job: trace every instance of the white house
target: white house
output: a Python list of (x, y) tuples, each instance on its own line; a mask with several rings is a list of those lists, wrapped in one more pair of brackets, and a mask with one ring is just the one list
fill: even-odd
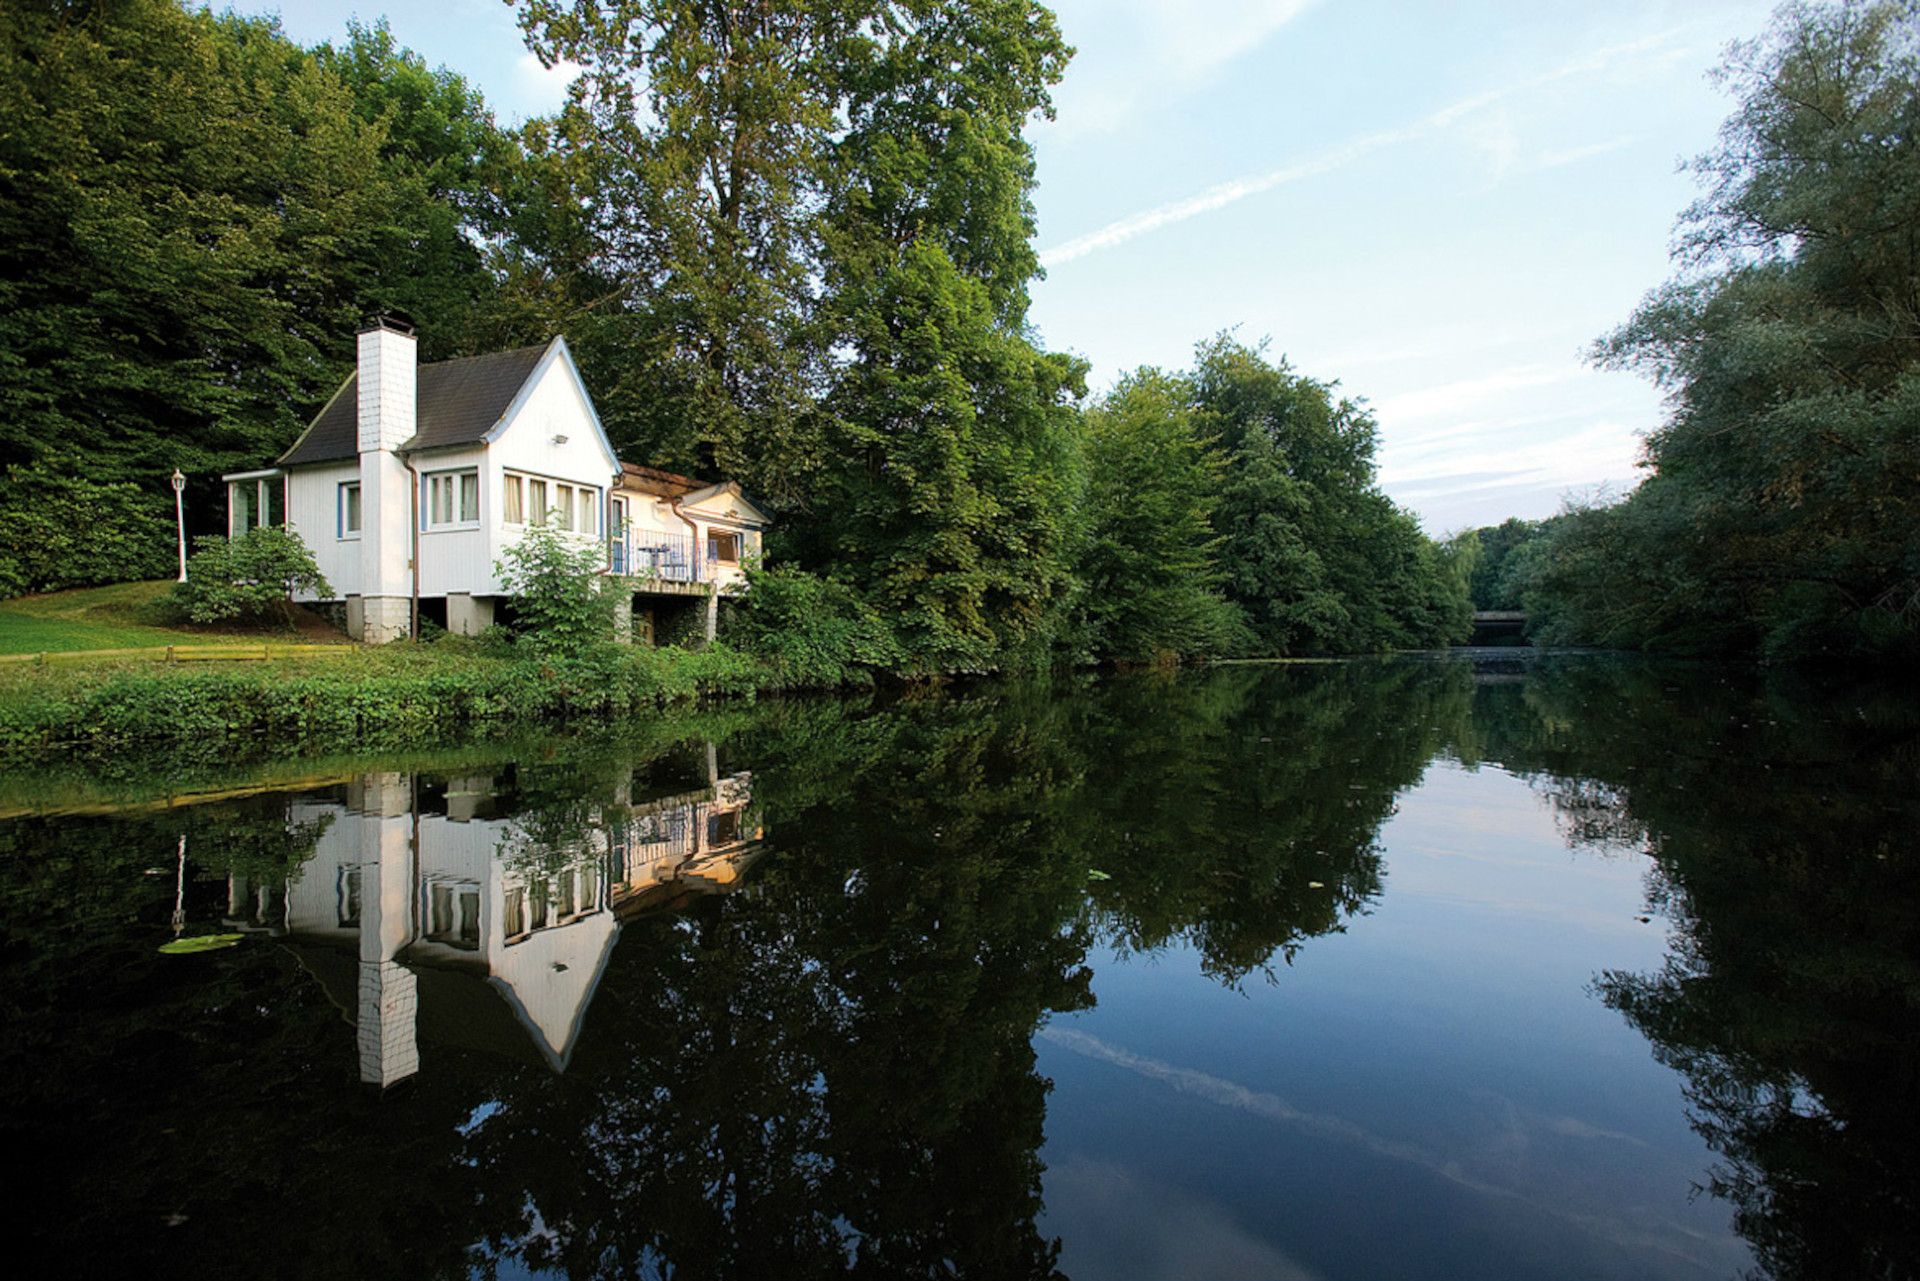
[(344, 610), (349, 634), (373, 642), (409, 636), (420, 613), (458, 632), (476, 632), (491, 623), (506, 592), (494, 569), (502, 553), (535, 525), (606, 546), (605, 573), (628, 576), (649, 627), (655, 611), (677, 597), (704, 597), (709, 636), (719, 593), (741, 582), (740, 561), (758, 554), (766, 517), (731, 483), (710, 485), (646, 468), (624, 467), (616, 457), (565, 341), (419, 366), (411, 327), (385, 317), (358, 335), (357, 366), (290, 449), (269, 469), (227, 475), (230, 537), (258, 525), (284, 523), (305, 541)]

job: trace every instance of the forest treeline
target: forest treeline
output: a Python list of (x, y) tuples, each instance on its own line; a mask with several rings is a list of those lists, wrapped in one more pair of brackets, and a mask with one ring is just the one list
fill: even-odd
[[(508, 128), (472, 86), (369, 26), (308, 49), (267, 21), (183, 7), (173, 0), (111, 0), (83, 6), (26, 2), (0, 10), (0, 460), (11, 480), (0, 508), (0, 553), (0, 592), (167, 572), (167, 474), (184, 469), (198, 524), (217, 528), (220, 471), (261, 464), (286, 447), (351, 366), (355, 328), (378, 310), (415, 317), (426, 361), (566, 335), (624, 458), (741, 482), (776, 516), (765, 616), (812, 629), (797, 644), (838, 645), (897, 668), (950, 670), (1066, 660), (1384, 650), (1464, 639), (1468, 564), (1381, 493), (1375, 473), (1376, 424), (1363, 404), (1227, 332), (1201, 342), (1187, 371), (1140, 370), (1089, 400), (1084, 361), (1040, 347), (1026, 315), (1037, 275), (1029, 121), (1043, 115), (1071, 54), (1049, 9), (1031, 0), (770, 0), (746, 6), (642, 0), (520, 0), (527, 45), (546, 63), (580, 68), (561, 110)], [(55, 539), (68, 508), (85, 508), (86, 539)]]
[(1647, 373), (1669, 394), (1669, 417), (1645, 442), (1646, 479), (1621, 501), (1578, 504), (1548, 522), (1511, 522), (1476, 532), (1483, 552), (1473, 585), (1479, 608), (1526, 608), (1536, 641), (1790, 659), (1836, 656), (1901, 661), (1920, 653), (1920, 6), (1908, 0), (1786, 7), (1766, 36), (1734, 47), (1721, 74), (1739, 101), (1715, 149), (1692, 164), (1706, 190), (1680, 221), (1676, 275), (1594, 350), (1601, 365)]

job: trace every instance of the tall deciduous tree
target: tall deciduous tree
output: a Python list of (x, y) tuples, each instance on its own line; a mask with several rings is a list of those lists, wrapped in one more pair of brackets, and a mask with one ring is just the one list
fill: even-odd
[(1263, 351), (1222, 335), (1201, 344), (1194, 376), (1199, 420), (1219, 440), (1229, 462), (1214, 525), (1225, 540), (1221, 553), (1227, 598), (1243, 608), (1261, 647), (1270, 652), (1349, 652), (1436, 645), (1466, 638), (1470, 617), (1465, 584), (1410, 515), (1396, 506), (1375, 484), (1376, 425), (1363, 405), (1334, 393), (1336, 389), (1266, 360)]
[(1196, 429), (1189, 381), (1145, 368), (1125, 378), (1086, 414), (1086, 483), (1082, 511), (1082, 542), (1076, 560), (1080, 633), (1074, 640), (1089, 654), (1131, 659), (1230, 652), (1240, 646), (1244, 623), (1220, 593), (1219, 538), (1211, 525), (1225, 468), (1214, 442)]
[(256, 463), (283, 448), (350, 362), (355, 323), (370, 309), (395, 307), (434, 316), (428, 341), (449, 355), (490, 286), (474, 232), (488, 225), (483, 172), (498, 152), (484, 105), (461, 81), (395, 49), (384, 30), (356, 29), (346, 47), (310, 52), (285, 39), (272, 22), (186, 11), (171, 0), (117, 0), (96, 6), (7, 5), (0, 13), (0, 461), (22, 464), (51, 451), (85, 458), (100, 479), (139, 479), (163, 505), (168, 474), (178, 465), (205, 487), (220, 469)]
[(1841, 652), (1911, 655), (1920, 645), (1920, 7), (1908, 0), (1788, 6), (1764, 38), (1734, 46), (1721, 76), (1740, 98), (1715, 150), (1694, 163), (1707, 193), (1682, 219), (1682, 275), (1655, 293), (1597, 351), (1604, 364), (1647, 372), (1670, 393), (1670, 417), (1646, 444), (1650, 477), (1619, 507), (1580, 513), (1561, 531), (1536, 579), (1548, 637), (1712, 651), (1763, 651), (1779, 657)]

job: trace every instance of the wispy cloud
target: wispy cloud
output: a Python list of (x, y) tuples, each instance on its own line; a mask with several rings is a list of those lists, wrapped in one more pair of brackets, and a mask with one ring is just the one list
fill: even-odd
[(1563, 149), (1541, 152), (1535, 159), (1535, 168), (1548, 169), (1561, 167), (1622, 150), (1638, 140), (1634, 135), (1625, 135), (1605, 141)]
[(1396, 394), (1385, 398), (1374, 405), (1375, 416), (1385, 425), (1395, 427), (1420, 420), (1457, 415), (1463, 410), (1516, 391), (1524, 391), (1597, 377), (1594, 372), (1577, 365), (1530, 364), (1498, 370), (1475, 377)]
[(1342, 1117), (1298, 1109), (1280, 1098), (1204, 1072), (1139, 1055), (1077, 1029), (1052, 1024), (1038, 1031), (1038, 1037), (1073, 1053), (1119, 1068), (1214, 1104), (1307, 1133), (1322, 1140), (1355, 1146), (1377, 1157), (1407, 1164), (1471, 1192), (1559, 1218), (1617, 1245), (1651, 1250), (1706, 1267), (1708, 1262), (1697, 1254), (1692, 1234), (1675, 1224), (1659, 1222), (1628, 1223), (1607, 1210), (1583, 1211), (1572, 1204), (1538, 1199), (1536, 1189), (1523, 1190), (1474, 1175), (1450, 1154), (1437, 1153), (1419, 1145), (1382, 1136)]
[(1041, 252), (1041, 263), (1050, 268), (1117, 246), (1164, 227), (1177, 224), (1295, 182), (1346, 167), (1378, 151), (1435, 135), (1491, 106), (1570, 78), (1602, 72), (1628, 58), (1667, 49), (1684, 29), (1676, 28), (1637, 40), (1606, 47), (1544, 72), (1461, 98), (1403, 126), (1362, 135), (1329, 148), (1292, 165), (1224, 182), (1192, 196), (1132, 214)]
[(1205, 83), (1216, 71), (1266, 42), (1282, 28), (1313, 6), (1318, 0), (1069, 0), (1056, 6), (1067, 38), (1078, 47), (1072, 74), (1056, 94), (1057, 121), (1044, 127), (1060, 137), (1106, 132), (1124, 125), (1144, 102), (1157, 102)]

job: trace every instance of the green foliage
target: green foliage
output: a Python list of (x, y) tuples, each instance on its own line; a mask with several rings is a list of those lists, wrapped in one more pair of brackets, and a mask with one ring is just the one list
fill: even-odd
[(1547, 633), (1562, 639), (1706, 653), (1755, 653), (1778, 658), (1858, 654), (1891, 659), (1920, 653), (1920, 297), (1920, 55), (1911, 3), (1790, 5), (1766, 38), (1736, 47), (1722, 76), (1741, 99), (1716, 150), (1694, 163), (1708, 193), (1684, 215), (1682, 273), (1596, 349), (1603, 364), (1646, 372), (1670, 392), (1671, 416), (1646, 444), (1650, 478), (1616, 508), (1585, 512), (1556, 532), (1534, 593)]
[(989, 315), (1004, 334), (1018, 338), (1037, 258), (1031, 248), (1033, 164), (1023, 125), (1042, 111), (1069, 55), (1052, 14), (1035, 1), (779, 0), (743, 7), (689, 5), (670, 0), (520, 0), (521, 23), (531, 48), (551, 65), (565, 59), (583, 69), (561, 116), (530, 128), (531, 174), (550, 206), (525, 232), (542, 268), (513, 280), (509, 295), (531, 312), (564, 319), (616, 447), (664, 464), (735, 475), (784, 509), (808, 503), (815, 469), (838, 469), (817, 402), (835, 381), (847, 294), (866, 296), (884, 258), (923, 240), (987, 290)]
[(518, 642), (540, 653), (577, 655), (593, 646), (613, 642), (616, 611), (629, 587), (625, 579), (604, 574), (606, 550), (600, 543), (567, 535), (550, 526), (529, 526), (517, 540), (506, 547), (494, 570), (513, 602)]
[(1068, 587), (1066, 558), (1077, 425), (1072, 400), (1080, 391), (1084, 367), (1072, 359), (1046, 355), (995, 324), (989, 289), (964, 275), (939, 246), (923, 239), (886, 258), (842, 301), (852, 359), (826, 405), (831, 412), (828, 436), (837, 465), (815, 479), (815, 517), (795, 540), (835, 575), (851, 582), (892, 617), (900, 638), (917, 660), (936, 669), (983, 666), (1043, 628)]
[(489, 655), (475, 647), (445, 644), (354, 649), (330, 658), (219, 666), (143, 665), (0, 669), (0, 756), (38, 760), (59, 752), (104, 753), (144, 743), (226, 760), (246, 741), (304, 751), (436, 740), (477, 727), (615, 722), (674, 703), (710, 697), (746, 698), (783, 682), (783, 676), (760, 659), (718, 642), (695, 651), (607, 643), (564, 654), (534, 653), (517, 644), (507, 658)]
[(1364, 406), (1335, 394), (1335, 386), (1314, 381), (1225, 334), (1201, 344), (1193, 377), (1198, 424), (1219, 441), (1227, 467), (1213, 526), (1224, 539), (1220, 553), (1226, 597), (1243, 611), (1262, 653), (1361, 652), (1442, 645), (1465, 639), (1471, 623), (1464, 585), (1412, 516), (1389, 500), (1375, 484), (1376, 425)]
[(176, 534), (158, 493), (145, 493), (136, 484), (92, 479), (78, 458), (48, 459), (36, 463), (8, 467), (0, 507), (0, 597), (157, 577), (168, 572), (176, 562)]
[(298, 533), (284, 526), (259, 526), (232, 540), (216, 536), (199, 538), (187, 567), (187, 580), (174, 588), (171, 603), (190, 621), (202, 624), (264, 621), (277, 616), (285, 620), (291, 596), (296, 593), (324, 600), (334, 593)]
[(790, 566), (770, 568), (748, 567), (746, 594), (729, 600), (722, 612), (723, 640), (772, 664), (778, 684), (785, 687), (826, 687), (870, 683), (875, 671), (892, 671), (904, 665), (907, 657), (882, 615), (847, 584), (819, 577)]
[(1537, 521), (1510, 518), (1495, 526), (1484, 527), (1471, 532), (1479, 541), (1480, 555), (1470, 574), (1468, 590), (1475, 610), (1514, 611), (1525, 609), (1523, 597), (1543, 554), (1549, 537), (1561, 522), (1560, 516)]
[(194, 479), (187, 514), (204, 531), (217, 508), (219, 471), (260, 464), (286, 447), (350, 365), (356, 324), (370, 311), (395, 307), (431, 319), (423, 335), (430, 358), (453, 354), (472, 338), (477, 309), (495, 289), (479, 248), (496, 237), (485, 183), (514, 153), (471, 88), (396, 48), (384, 28), (355, 28), (345, 48), (300, 49), (267, 20), (185, 9), (175, 0), (127, 0), (99, 5), (9, 4), (0, 9), (0, 295), (0, 462), (16, 466), (58, 451), (86, 458), (92, 479), (149, 482), (180, 467)]
[(1235, 652), (1248, 642), (1238, 611), (1221, 597), (1217, 557), (1222, 541), (1211, 524), (1226, 466), (1217, 449), (1195, 426), (1190, 383), (1145, 368), (1126, 378), (1086, 414), (1086, 484), (1081, 517), (1084, 528), (1077, 560), (1077, 647), (1086, 654), (1136, 660)]

